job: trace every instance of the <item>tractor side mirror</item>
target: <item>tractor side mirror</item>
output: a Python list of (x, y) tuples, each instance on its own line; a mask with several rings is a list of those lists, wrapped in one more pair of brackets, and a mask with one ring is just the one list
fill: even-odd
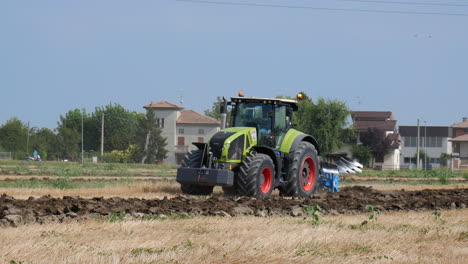
[(220, 113), (222, 114), (226, 114), (227, 112), (227, 107), (228, 103), (225, 97), (223, 95), (223, 100), (224, 101), (220, 102)]

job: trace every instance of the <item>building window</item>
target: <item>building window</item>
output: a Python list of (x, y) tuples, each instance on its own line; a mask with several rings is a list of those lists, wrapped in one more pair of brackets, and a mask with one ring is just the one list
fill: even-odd
[(183, 128), (179, 128), (178, 133), (180, 134), (184, 134), (184, 129)]
[(177, 145), (182, 146), (186, 145), (185, 144), (185, 138), (183, 137), (178, 137), (177, 141)]
[(202, 134), (201, 135), (205, 134), (204, 129), (199, 129), (198, 132), (198, 134)]
[[(438, 137), (434, 136), (435, 137), (428, 136), (427, 138), (422, 136), (420, 136), (420, 146), (421, 148), (426, 147), (433, 147), (438, 148), (442, 147), (442, 137)], [(405, 147), (417, 147), (417, 137), (413, 136), (407, 136), (403, 137)]]
[(417, 143), (417, 137), (409, 136), (404, 136), (403, 139), (405, 148), (406, 147), (416, 147)]
[(404, 157), (404, 163), (407, 164), (411, 163), (412, 164), (416, 164), (416, 158), (406, 157)]
[(202, 137), (198, 137), (198, 142), (200, 143), (204, 143), (204, 138)]
[(158, 117), (157, 122), (157, 124), (159, 128), (164, 128), (164, 120), (165, 122), (164, 118), (160, 118), (160, 120)]

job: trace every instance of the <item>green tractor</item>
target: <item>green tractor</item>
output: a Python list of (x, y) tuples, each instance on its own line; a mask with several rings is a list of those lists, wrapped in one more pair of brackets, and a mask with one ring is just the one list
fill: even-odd
[[(224, 194), (258, 197), (269, 197), (274, 189), (278, 188), (281, 195), (307, 197), (314, 193), (321, 181), (323, 185), (334, 184), (334, 190), (338, 190), (337, 169), (336, 165), (319, 161), (320, 148), (316, 139), (293, 128), (292, 118), (293, 112), (298, 110), (297, 101), (285, 99), (257, 98), (240, 96), (231, 98), (230, 102), (224, 101), (221, 106), (222, 119), (221, 124), (222, 129), (213, 136), (208, 143), (193, 143), (198, 149), (186, 155), (180, 168), (178, 168), (176, 180), (181, 184), (182, 193), (194, 195), (208, 195), (212, 193), (214, 186), (222, 186)], [(225, 128), (226, 113), (227, 105), (232, 105), (229, 128)], [(350, 169), (352, 161), (343, 159), (343, 163), (348, 164)]]

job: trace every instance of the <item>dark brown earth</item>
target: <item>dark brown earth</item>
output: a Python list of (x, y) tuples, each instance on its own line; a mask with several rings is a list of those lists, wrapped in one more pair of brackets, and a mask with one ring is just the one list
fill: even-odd
[(66, 196), (59, 198), (45, 196), (38, 198), (31, 197), (26, 200), (20, 200), (4, 194), (0, 197), (0, 226), (16, 226), (35, 222), (40, 223), (58, 222), (117, 216), (140, 218), (174, 216), (184, 215), (221, 216), (229, 217), (243, 215), (251, 215), (263, 217), (276, 215), (283, 216), (305, 216), (305, 208), (312, 205), (319, 205), (325, 214), (347, 214), (367, 212), (366, 205), (376, 205), (380, 211), (436, 210), (465, 208), (468, 203), (468, 189), (425, 190), (419, 191), (377, 191), (369, 187), (355, 186), (343, 188), (341, 192), (325, 194), (308, 198), (285, 198), (277, 196), (270, 199), (259, 199), (244, 197), (227, 197), (223, 196), (193, 197), (178, 196), (174, 198), (154, 199), (149, 200), (136, 198), (125, 199), (117, 197), (105, 199), (101, 197), (89, 199)]

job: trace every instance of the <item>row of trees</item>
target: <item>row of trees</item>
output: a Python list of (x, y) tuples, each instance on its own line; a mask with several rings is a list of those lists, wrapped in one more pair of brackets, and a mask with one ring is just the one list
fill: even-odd
[[(17, 118), (12, 118), (0, 127), (0, 151), (13, 152), (16, 159), (24, 159), (36, 148), (43, 159), (55, 160), (80, 156), (82, 142), (84, 151), (94, 155), (101, 149), (101, 126), (104, 117), (104, 149), (107, 153), (106, 158), (119, 161), (139, 162), (150, 163), (162, 161), (166, 156), (166, 140), (162, 137), (153, 112), (149, 111), (145, 114), (127, 110), (119, 104), (110, 104), (103, 107), (96, 107), (94, 112), (88, 113), (79, 109), (73, 109), (60, 116), (56, 129), (31, 127)], [(82, 135), (83, 130), (83, 142)]]

